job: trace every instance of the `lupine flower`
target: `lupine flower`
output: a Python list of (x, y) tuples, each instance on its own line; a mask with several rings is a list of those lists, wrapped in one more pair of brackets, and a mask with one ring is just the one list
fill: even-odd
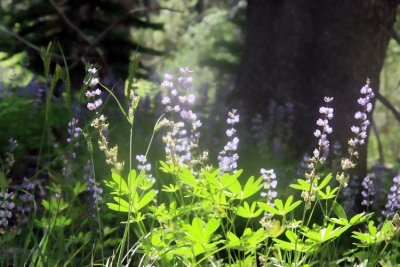
[(393, 183), (390, 189), (390, 193), (388, 196), (387, 204), (385, 206), (385, 211), (383, 211), (383, 214), (388, 218), (392, 218), (395, 214), (397, 212), (400, 210), (400, 175), (398, 175), (393, 178)]
[[(86, 190), (89, 194), (90, 197), (89, 202), (89, 207), (93, 210), (97, 212), (100, 210), (99, 206), (100, 205), (96, 204), (102, 200), (102, 196), (101, 195), (103, 191), (103, 190), (99, 183), (95, 181), (94, 177), (93, 168), (90, 160), (88, 160), (85, 165), (84, 168), (84, 180), (88, 183), (86, 189)], [(96, 218), (96, 213), (93, 213), (92, 216)]]
[(67, 139), (67, 143), (71, 145), (71, 147), (62, 157), (63, 168), (62, 171), (63, 175), (67, 182), (72, 182), (73, 178), (73, 160), (77, 158), (76, 152), (76, 148), (79, 147), (79, 138), (82, 131), (82, 130), (78, 125), (79, 120), (75, 118), (72, 118), (70, 122), (68, 124), (67, 131), (69, 135)]
[[(329, 120), (333, 119), (333, 108), (328, 107), (320, 107), (319, 112), (322, 116), (322, 117), (318, 119), (316, 123), (320, 128), (315, 130), (314, 135), (318, 140), (318, 147), (313, 150), (313, 157), (309, 158), (308, 163), (308, 169), (305, 173), (305, 177), (307, 182), (311, 185), (309, 190), (303, 191), (301, 195), (306, 203), (306, 208), (311, 208), (311, 202), (315, 200), (317, 181), (321, 178), (317, 172), (317, 168), (318, 164), (323, 164), (326, 159), (322, 153), (326, 154), (330, 144), (328, 140), (328, 134), (332, 133), (332, 129), (329, 124)], [(324, 97), (324, 101), (327, 105), (333, 101), (333, 97)]]
[(276, 198), (277, 194), (277, 193), (274, 189), (276, 188), (277, 184), (276, 175), (273, 169), (269, 170), (266, 170), (262, 168), (260, 171), (261, 174), (264, 180), (264, 187), (265, 191), (263, 192), (261, 192), (261, 196), (267, 198), (267, 202), (269, 203), (273, 203), (273, 199)]
[[(100, 89), (96, 89), (93, 91), (89, 91), (84, 94), (92, 101), (87, 104), (87, 108), (91, 111), (96, 111), (96, 117), (91, 124), (91, 126), (98, 130), (100, 137), (98, 141), (99, 147), (105, 154), (106, 159), (106, 163), (112, 166), (112, 171), (118, 173), (122, 171), (124, 163), (118, 161), (118, 146), (111, 147), (110, 149), (106, 135), (109, 125), (105, 116), (101, 114), (98, 114), (98, 109), (102, 104), (102, 99), (95, 99), (95, 97), (100, 95), (101, 93)], [(88, 70), (89, 79), (83, 83), (88, 84), (94, 87), (99, 81), (97, 77), (96, 78), (97, 69), (91, 67)], [(128, 113), (128, 119), (131, 124), (133, 124), (133, 110), (135, 109), (130, 106)], [(132, 93), (131, 96), (131, 103), (137, 103), (137, 97), (136, 99)]]
[(82, 129), (81, 128), (77, 126), (79, 122), (79, 120), (75, 118), (71, 118), (73, 119), (68, 123), (68, 132), (69, 136), (67, 139), (67, 143), (72, 145), (75, 147), (79, 147), (79, 142), (78, 140), (82, 131)]
[[(275, 199), (277, 195), (277, 193), (274, 189), (278, 186), (277, 185), (276, 175), (273, 169), (268, 170), (261, 168), (260, 172), (264, 180), (264, 190), (265, 191), (261, 192), (261, 197), (263, 197), (267, 199), (267, 201), (266, 201), (269, 205), (274, 206), (273, 199)], [(263, 227), (267, 229), (271, 227), (271, 220), (274, 214), (265, 212), (264, 215), (260, 221), (260, 223)]]
[(18, 222), (19, 225), (27, 222), (31, 209), (33, 202), (33, 191), (35, 187), (35, 183), (32, 182), (25, 177), (24, 176), (24, 180), (21, 186), (25, 191), (21, 192), (18, 196), (19, 201), (17, 204), (16, 208), (18, 212), (17, 214)]
[[(311, 175), (315, 175), (315, 169), (317, 164), (325, 162), (326, 158), (322, 156), (322, 152), (329, 149), (330, 144), (328, 140), (328, 134), (332, 134), (332, 129), (329, 124), (329, 120), (333, 119), (333, 108), (325, 107), (320, 107), (319, 112), (322, 116), (322, 118), (319, 118), (316, 123), (320, 128), (315, 130), (314, 135), (318, 140), (318, 147), (314, 149), (313, 153), (313, 157), (309, 161), (309, 171)], [(324, 100), (326, 104), (327, 104), (333, 101), (333, 98), (329, 97), (325, 97)]]
[(373, 204), (373, 197), (375, 193), (375, 190), (374, 183), (371, 177), (370, 176), (366, 176), (363, 181), (362, 184), (363, 189), (361, 192), (363, 199), (361, 205), (366, 206), (367, 208)]
[(236, 172), (237, 163), (239, 156), (236, 152), (239, 142), (239, 138), (233, 135), (236, 131), (233, 126), (239, 122), (239, 114), (237, 114), (237, 110), (233, 109), (228, 113), (227, 123), (229, 128), (230, 127), (226, 133), (229, 141), (224, 147), (224, 150), (220, 152), (218, 156), (219, 166), (221, 173), (232, 173)]
[(341, 144), (337, 141), (335, 141), (333, 145), (333, 157), (332, 164), (335, 169), (339, 168), (341, 159), (342, 157), (342, 148)]
[(368, 78), (366, 84), (360, 91), (361, 95), (357, 102), (361, 107), (361, 111), (357, 111), (353, 117), (360, 123), (351, 127), (351, 130), (354, 135), (348, 142), (349, 147), (348, 152), (348, 157), (342, 158), (341, 163), (342, 172), (336, 174), (336, 179), (342, 187), (347, 187), (348, 183), (348, 176), (344, 173), (356, 166), (354, 159), (358, 157), (358, 153), (357, 148), (358, 145), (363, 145), (367, 136), (367, 131), (370, 124), (367, 113), (370, 113), (372, 110), (372, 105), (371, 101), (375, 96), (372, 89), (369, 86), (370, 82)]
[[(95, 97), (100, 95), (101, 94), (101, 90), (97, 88), (98, 89), (96, 89), (92, 91), (88, 91), (84, 94), (92, 101), (87, 104), (87, 108), (91, 111), (97, 110), (102, 104), (102, 100), (100, 99), (96, 99)], [(99, 80), (97, 76), (96, 77), (97, 72), (97, 68), (89, 68), (88, 71), (89, 77), (87, 81), (84, 83), (90, 85), (91, 87), (95, 87), (99, 82)]]
[(6, 191), (2, 192), (0, 192), (0, 234), (4, 234), (6, 230), (7, 230), (9, 225), (9, 221), (13, 215), (12, 212), (15, 206), (14, 200), (14, 194), (12, 193), (8, 193), (7, 189)]
[(371, 101), (375, 96), (372, 90), (369, 86), (369, 79), (365, 86), (360, 89), (361, 96), (357, 101), (360, 106), (362, 110), (355, 113), (354, 118), (359, 121), (358, 125), (353, 125), (350, 130), (354, 133), (354, 137), (348, 140), (349, 148), (349, 158), (342, 159), (342, 168), (344, 171), (354, 167), (353, 158), (358, 156), (358, 152), (356, 150), (357, 145), (363, 145), (367, 136), (367, 130), (370, 123), (368, 119), (367, 113), (370, 113), (372, 110), (372, 105)]
[(175, 164), (179, 166), (185, 165), (190, 167), (199, 162), (199, 159), (194, 159), (193, 154), (198, 146), (198, 142), (200, 135), (198, 131), (202, 124), (197, 115), (192, 111), (191, 107), (194, 103), (196, 98), (192, 91), (192, 86), (193, 78), (189, 75), (193, 72), (184, 67), (180, 69), (182, 76), (177, 79), (176, 87), (175, 88), (174, 77), (169, 74), (164, 74), (164, 80), (160, 86), (169, 90), (168, 95), (163, 97), (161, 103), (166, 106), (165, 109), (167, 113), (171, 113), (171, 117), (175, 112), (178, 116), (177, 121), (165, 119), (162, 124), (168, 126), (170, 130), (164, 135), (163, 140), (166, 145), (165, 149), (167, 156), (167, 162)]
[(142, 171), (151, 171), (151, 164), (149, 163), (147, 163), (147, 158), (143, 155), (137, 155), (136, 158), (137, 159), (139, 163), (138, 165), (138, 169)]

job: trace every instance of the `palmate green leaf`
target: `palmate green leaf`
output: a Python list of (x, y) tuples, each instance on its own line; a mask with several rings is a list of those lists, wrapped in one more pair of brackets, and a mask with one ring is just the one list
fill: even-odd
[(220, 221), (219, 220), (215, 218), (211, 218), (204, 227), (204, 223), (205, 224), (199, 217), (195, 217), (192, 221), (191, 225), (187, 224), (183, 225), (183, 229), (184, 229), (189, 240), (190, 240), (195, 243), (197, 243), (203, 246), (209, 244), (209, 242), (213, 233), (218, 229), (220, 225)]
[(290, 184), (289, 186), (292, 188), (303, 191), (309, 191), (311, 187), (311, 184), (306, 181), (302, 179), (297, 179), (298, 184)]
[(362, 212), (362, 213), (354, 215), (350, 220), (350, 224), (355, 225), (363, 222), (369, 219), (373, 216), (373, 213), (370, 213), (368, 214), (364, 212)]
[(323, 228), (317, 227), (313, 229), (304, 228), (303, 235), (311, 239), (322, 243), (327, 241), (338, 237), (348, 229), (349, 229), (351, 225), (349, 225), (342, 227), (335, 228), (334, 226), (336, 225), (332, 224), (328, 224), (328, 226)]
[(263, 188), (263, 179), (261, 176), (258, 180), (254, 181), (255, 180), (254, 176), (253, 176), (249, 178), (246, 183), (243, 190), (243, 195), (242, 199), (245, 199), (253, 195), (259, 191)]
[(137, 210), (138, 211), (142, 209), (144, 207), (149, 203), (152, 201), (153, 201), (157, 194), (155, 190), (149, 190), (144, 196), (140, 198), (139, 202), (136, 208)]
[(290, 229), (287, 229), (285, 233), (286, 237), (288, 238), (290, 242), (285, 241), (274, 237), (273, 241), (275, 242), (274, 246), (282, 250), (289, 251), (293, 251), (295, 250), (301, 252), (309, 252), (311, 246), (307, 245)]
[(120, 175), (116, 173), (112, 173), (112, 179), (111, 181), (109, 180), (104, 181), (105, 185), (109, 187), (114, 190), (111, 194), (124, 195), (129, 194), (129, 190), (128, 186), (126, 182)]
[(233, 195), (229, 194), (226, 195), (229, 197), (238, 199), (242, 199), (242, 189), (239, 181), (236, 180), (236, 181), (232, 183), (232, 184), (228, 186), (228, 190), (233, 193)]
[(334, 213), (339, 217), (339, 219), (347, 221), (347, 217), (344, 209), (339, 203), (335, 201), (332, 208), (333, 208)]
[(128, 213), (129, 212), (129, 208), (128, 207), (124, 207), (124, 206), (113, 203), (106, 203), (106, 205), (107, 205), (109, 209), (120, 212)]
[(332, 177), (332, 173), (329, 173), (321, 182), (318, 186), (319, 191), (320, 190), (322, 189), (328, 184)]
[(278, 210), (272, 206), (264, 202), (257, 202), (257, 205), (263, 210), (269, 213), (277, 215), (282, 215), (279, 210)]
[(331, 199), (336, 197), (336, 194), (339, 188), (337, 187), (332, 190), (330, 186), (327, 186), (326, 189), (326, 191), (324, 192), (320, 190), (318, 190), (318, 194), (321, 198), (322, 200), (326, 200)]
[(279, 199), (275, 199), (274, 201), (276, 208), (266, 203), (261, 202), (257, 202), (257, 203), (260, 207), (262, 209), (267, 212), (278, 215), (283, 216), (284, 216), (293, 210), (303, 202), (299, 200), (292, 204), (293, 198), (293, 196), (289, 196), (284, 206), (283, 201)]
[(179, 174), (178, 172), (178, 179), (182, 181), (185, 184), (193, 188), (197, 186), (197, 181), (192, 173), (188, 168), (183, 167), (180, 170)]
[[(232, 174), (226, 173), (222, 174), (219, 178), (221, 184), (223, 188), (227, 188), (231, 186), (232, 184), (236, 183), (241, 174), (242, 174), (243, 170), (239, 170)], [(219, 174), (217, 173), (213, 175), (216, 177)]]
[(254, 218), (259, 216), (262, 212), (262, 210), (260, 209), (256, 210), (256, 202), (253, 202), (250, 208), (248, 202), (244, 202), (243, 205), (244, 206), (240, 206), (237, 211), (237, 215), (242, 217), (245, 218)]
[(165, 173), (171, 174), (175, 174), (179, 169), (179, 167), (177, 166), (172, 165), (168, 165), (168, 164), (162, 161), (159, 161), (159, 162), (161, 166), (159, 169)]
[(137, 176), (137, 173), (135, 169), (134, 169), (130, 170), (130, 171), (128, 175), (128, 179), (127, 188), (131, 188), (129, 189), (133, 190), (135, 186), (136, 188), (138, 184)]
[(227, 234), (228, 244), (229, 248), (230, 247), (236, 248), (240, 246), (241, 244), (240, 238), (238, 237), (233, 233), (229, 231)]
[(163, 187), (162, 191), (172, 193), (177, 191), (181, 188), (177, 185), (170, 184), (167, 186), (168, 185), (163, 185)]
[(372, 236), (376, 235), (377, 232), (377, 228), (374, 226), (374, 222), (372, 221), (371, 220), (368, 224), (368, 229), (371, 235), (374, 235)]

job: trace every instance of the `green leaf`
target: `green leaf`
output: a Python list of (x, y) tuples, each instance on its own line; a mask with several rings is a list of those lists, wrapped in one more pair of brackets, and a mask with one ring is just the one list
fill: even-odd
[(310, 183), (309, 183), (306, 181), (301, 179), (297, 179), (298, 184), (290, 184), (289, 186), (292, 188), (303, 191), (309, 191), (311, 187)]
[(335, 201), (333, 205), (333, 210), (334, 212), (340, 219), (348, 221), (347, 220), (347, 216), (346, 216), (344, 208), (337, 202)]
[(107, 205), (109, 209), (120, 212), (127, 212), (125, 213), (129, 212), (129, 208), (113, 203), (106, 203), (106, 205)]
[(137, 211), (141, 210), (141, 209), (154, 199), (157, 194), (155, 190), (151, 190), (145, 194), (139, 201), (139, 202), (137, 206)]
[(246, 201), (245, 203), (244, 201), (243, 206), (240, 206), (237, 211), (237, 215), (242, 217), (245, 218), (254, 218), (259, 216), (262, 212), (262, 210), (260, 209), (256, 211), (256, 202), (253, 202), (250, 208), (249, 204)]
[(182, 182), (188, 185), (193, 188), (196, 187), (197, 183), (197, 182), (194, 176), (190, 170), (188, 168), (182, 167), (179, 172), (178, 177)]
[(113, 189), (119, 190), (116, 192), (119, 194), (129, 194), (130, 191), (127, 184), (124, 179), (122, 179), (120, 175), (116, 173), (112, 173), (112, 178), (114, 182), (115, 182), (117, 187)]
[(263, 179), (261, 176), (258, 180), (254, 181), (255, 178), (253, 176), (249, 178), (246, 183), (243, 190), (243, 198), (241, 199), (245, 199), (253, 195), (259, 191), (260, 191), (263, 186)]
[[(219, 178), (221, 183), (223, 187), (223, 188), (227, 188), (231, 186), (232, 184), (236, 182), (238, 178), (241, 174), (244, 171), (242, 170), (238, 170), (237, 172), (231, 175), (232, 174), (226, 173), (222, 174)], [(218, 175), (218, 172), (216, 175), (214, 172), (214, 176)]]
[(204, 241), (208, 243), (211, 238), (212, 234), (219, 228), (220, 224), (220, 220), (215, 218), (211, 218), (207, 223), (204, 232), (204, 236), (205, 240)]
[(172, 193), (177, 191), (181, 188), (177, 185), (170, 184), (167, 186), (168, 185), (163, 185), (163, 187), (162, 191)]
[(238, 199), (242, 199), (242, 191), (241, 187), (240, 182), (236, 180), (237, 181), (233, 182), (230, 186), (228, 186), (229, 191), (231, 191), (234, 195), (234, 197)]
[(329, 173), (322, 181), (318, 186), (318, 189), (322, 189), (323, 188), (328, 184), (332, 177), (332, 173)]
[(275, 202), (276, 208), (280, 211), (284, 211), (284, 206), (282, 200), (278, 199), (274, 199), (274, 204)]
[(266, 203), (262, 202), (257, 202), (257, 206), (258, 204), (260, 208), (265, 211), (269, 213), (271, 213), (277, 215), (283, 215), (279, 212), (280, 211), (276, 209), (272, 206)]

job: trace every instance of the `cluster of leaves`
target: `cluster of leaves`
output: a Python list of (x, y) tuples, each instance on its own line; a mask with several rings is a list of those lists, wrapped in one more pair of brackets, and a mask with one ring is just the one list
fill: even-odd
[[(160, 171), (173, 177), (174, 183), (164, 184), (162, 189), (164, 202), (155, 201), (156, 197), (152, 185), (138, 186), (144, 179), (143, 173), (137, 176), (135, 171), (130, 172), (127, 184), (119, 175), (113, 174), (113, 180), (107, 183), (119, 197), (115, 197), (114, 202), (106, 204), (114, 211), (129, 213), (130, 218), (129, 222), (139, 226), (142, 238), (138, 245), (143, 253), (142, 260), (144, 264), (174, 265), (178, 263), (187, 266), (197, 266), (206, 262), (215, 266), (221, 266), (228, 263), (232, 266), (255, 266), (259, 255), (263, 265), (286, 266), (319, 266), (344, 262), (367, 262), (370, 267), (382, 259), (395, 263), (399, 254), (395, 252), (398, 245), (399, 221), (398, 215), (393, 221), (385, 221), (378, 231), (372, 219), (372, 214), (360, 213), (348, 219), (343, 208), (336, 200), (339, 187), (330, 187), (332, 174), (327, 175), (316, 188), (318, 197), (311, 210), (306, 209), (300, 200), (295, 201), (292, 195), (285, 200), (275, 199), (273, 204), (254, 198), (263, 186), (262, 178), (249, 177), (243, 187), (239, 181), (242, 170), (232, 174), (219, 174), (219, 170), (203, 169), (195, 174), (186, 168), (168, 165), (161, 161)], [(348, 241), (351, 230), (355, 247), (348, 252), (340, 247), (341, 237)], [(311, 186), (306, 180), (298, 179), (298, 183), (290, 186), (297, 190), (310, 190)], [(368, 222), (367, 232), (356, 230), (355, 226)], [(258, 223), (260, 215), (269, 214), (262, 223), (263, 227)], [(322, 219), (318, 219), (315, 207), (321, 207)], [(142, 232), (146, 225), (152, 225), (146, 232)]]

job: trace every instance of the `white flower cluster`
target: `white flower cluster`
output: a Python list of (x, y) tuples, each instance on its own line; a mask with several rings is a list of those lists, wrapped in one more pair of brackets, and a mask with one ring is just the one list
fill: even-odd
[(229, 128), (227, 129), (226, 134), (229, 140), (225, 146), (224, 145), (224, 150), (219, 153), (218, 157), (220, 172), (223, 173), (232, 173), (236, 172), (237, 166), (237, 162), (240, 156), (236, 152), (239, 142), (239, 138), (235, 136), (236, 130), (234, 127), (235, 124), (239, 122), (239, 114), (237, 114), (237, 110), (233, 109), (228, 113), (227, 123)]
[(350, 170), (348, 169), (354, 168), (355, 164), (353, 161), (353, 157), (358, 157), (357, 145), (363, 145), (367, 136), (367, 131), (370, 124), (367, 114), (371, 112), (373, 107), (371, 102), (375, 95), (372, 90), (369, 86), (369, 80), (367, 80), (366, 85), (360, 89), (361, 96), (357, 102), (361, 107), (361, 111), (357, 111), (354, 116), (355, 119), (359, 121), (358, 125), (352, 125), (351, 130), (355, 136), (349, 139), (348, 143), (349, 147), (349, 158), (343, 158), (341, 162), (341, 166), (343, 171)]
[(138, 170), (145, 171), (151, 171), (151, 164), (149, 163), (147, 163), (147, 159), (146, 156), (142, 155), (137, 155), (136, 158), (139, 163), (138, 166)]
[(193, 112), (192, 107), (197, 97), (193, 93), (193, 86), (192, 88), (193, 78), (190, 76), (192, 71), (185, 67), (180, 68), (181, 77), (177, 78), (177, 83), (174, 83), (174, 77), (169, 74), (164, 74), (164, 81), (161, 83), (161, 87), (168, 90), (168, 95), (164, 96), (161, 102), (165, 106), (165, 111), (170, 114), (171, 118), (175, 117), (177, 119), (164, 119), (161, 123), (161, 125), (169, 126), (169, 131), (164, 135), (163, 140), (166, 145), (165, 149), (168, 161), (175, 164), (180, 165), (193, 166), (198, 161), (192, 156), (194, 149), (198, 147), (198, 141), (200, 137), (200, 134), (198, 130), (202, 125), (202, 124), (196, 113)]
[[(323, 164), (326, 160), (325, 156), (321, 153), (328, 154), (330, 144), (328, 139), (328, 135), (332, 133), (332, 128), (329, 124), (329, 120), (330, 120), (334, 117), (333, 108), (327, 107), (320, 107), (319, 112), (322, 116), (322, 118), (319, 118), (316, 123), (321, 128), (316, 130), (314, 133), (315, 137), (319, 138), (318, 143), (318, 148), (314, 149), (313, 153), (313, 157), (308, 159), (307, 170), (305, 174), (306, 181), (311, 185), (309, 190), (304, 190), (301, 195), (306, 203), (305, 204), (307, 209), (311, 207), (311, 202), (315, 200), (315, 196), (316, 192), (317, 182), (321, 177), (317, 171), (317, 164)], [(327, 105), (333, 101), (333, 97), (324, 97), (324, 101)]]
[(369, 86), (369, 82), (367, 80), (367, 84), (360, 90), (361, 96), (357, 101), (360, 106), (361, 106), (362, 110), (355, 113), (354, 118), (360, 121), (360, 124), (357, 126), (352, 125), (351, 130), (356, 136), (350, 139), (348, 143), (351, 147), (355, 147), (358, 144), (363, 145), (367, 136), (367, 130), (370, 123), (368, 119), (367, 113), (371, 113), (373, 106), (371, 101), (375, 96), (372, 90)]
[[(101, 90), (97, 88), (92, 91), (88, 90), (84, 95), (94, 102), (90, 102), (87, 104), (87, 108), (91, 111), (97, 110), (102, 104), (102, 99), (94, 99), (101, 94)], [(97, 69), (93, 67), (92, 67), (87, 70), (89, 78), (88, 79), (85, 83), (86, 84), (90, 85), (92, 88), (96, 86), (99, 82), (99, 78), (97, 76)]]
[(275, 189), (277, 186), (277, 182), (276, 175), (273, 169), (267, 170), (262, 168), (260, 171), (261, 174), (264, 180), (264, 189), (266, 190), (265, 192), (261, 192), (261, 196), (267, 198), (269, 203), (273, 205), (273, 199), (276, 198), (277, 194), (277, 191), (276, 193)]
[[(317, 120), (316, 124), (321, 127), (321, 129), (317, 129), (314, 133), (315, 137), (319, 138), (318, 143), (319, 147), (314, 150), (313, 153), (315, 163), (321, 162), (321, 163), (325, 162), (325, 157), (321, 156), (321, 152), (329, 150), (329, 146), (330, 144), (327, 138), (328, 134), (331, 134), (333, 130), (332, 129), (329, 124), (329, 120), (331, 120), (334, 116), (333, 112), (333, 108), (327, 107), (320, 107), (319, 112), (323, 116)], [(333, 101), (333, 97), (325, 97), (324, 100), (325, 103), (329, 103)], [(315, 167), (311, 161), (310, 165), (311, 164), (310, 168), (314, 168)]]

